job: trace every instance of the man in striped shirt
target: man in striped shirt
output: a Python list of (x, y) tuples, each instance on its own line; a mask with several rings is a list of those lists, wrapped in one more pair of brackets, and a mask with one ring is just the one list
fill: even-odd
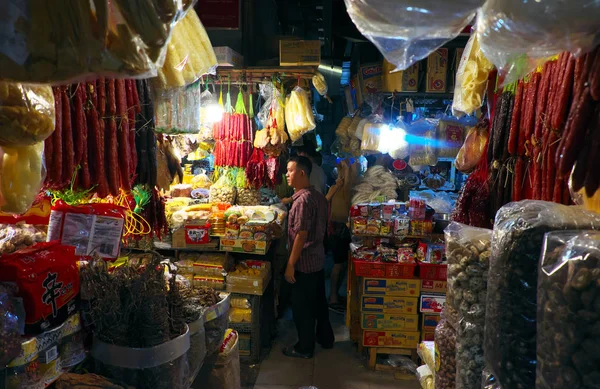
[(309, 159), (301, 156), (290, 158), (288, 163), (286, 177), (289, 185), (295, 189), (295, 193), (292, 198), (292, 205), (288, 217), (288, 247), (290, 254), (285, 273), (285, 280), (291, 284), (291, 301), (294, 320), (298, 334), (298, 342), (295, 346), (286, 347), (283, 351), (286, 356), (302, 358), (312, 358), (316, 341), (324, 348), (332, 348), (334, 341), (333, 331), (329, 319), (328, 307), (326, 297), (324, 268), (325, 260), (324, 239), (327, 227), (327, 220), (328, 208), (326, 198), (309, 184), (312, 165)]

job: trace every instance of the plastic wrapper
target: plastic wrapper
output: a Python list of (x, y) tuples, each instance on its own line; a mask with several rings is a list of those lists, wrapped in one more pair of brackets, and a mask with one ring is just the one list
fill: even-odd
[[(313, 130), (316, 126), (311, 104), (307, 92), (303, 89), (299, 87), (295, 87), (290, 94), (286, 97), (285, 108), (285, 123), (292, 142), (295, 142), (301, 138), (305, 134)], [(278, 121), (278, 126), (282, 125)]]
[(168, 44), (164, 63), (157, 76), (154, 80), (157, 86), (161, 88), (176, 88), (188, 85), (196, 81), (203, 75), (209, 73), (214, 72), (218, 64), (216, 56), (207, 33), (198, 16), (192, 8), (181, 21), (179, 21), (173, 29), (171, 38)]
[(54, 95), (50, 86), (40, 86), (16, 83), (5, 81), (0, 81), (0, 146), (14, 147), (19, 146), (29, 146), (43, 141), (51, 135), (55, 128), (55, 110)]
[(206, 383), (206, 389), (241, 389), (239, 352), (239, 337), (236, 331), (228, 330), (222, 342), (216, 362)]
[(445, 117), (439, 120), (437, 130), (437, 137), (439, 148), (438, 157), (449, 158), (455, 158), (457, 155), (463, 143), (464, 137), (467, 131), (466, 126), (455, 118), (453, 117)]
[(481, 379), (484, 366), (484, 356), (483, 343), (485, 320), (485, 310), (487, 294), (487, 287), (492, 234), (491, 230), (470, 227), (453, 221), (445, 230), (446, 256), (448, 263), (448, 289), (446, 297), (447, 306), (451, 306), (457, 313), (458, 322), (453, 324), (457, 330), (456, 377), (456, 389), (479, 389), (481, 385)]
[(486, 119), (477, 124), (476, 126), (469, 129), (464, 142), (456, 157), (455, 164), (458, 171), (465, 173), (470, 173), (478, 164), (485, 150), (485, 148), (489, 135), (488, 127), (490, 122)]
[(238, 188), (237, 193), (236, 204), (243, 206), (253, 206), (260, 205), (262, 197), (260, 191), (256, 189), (250, 188)]
[(113, 345), (94, 339), (91, 354), (94, 360), (97, 373), (110, 379), (128, 384), (140, 389), (160, 389), (165, 388), (180, 389), (189, 388), (190, 370), (187, 353), (190, 348), (190, 337), (189, 328), (185, 333), (171, 340), (154, 347), (146, 348), (133, 348)]
[(192, 379), (196, 377), (202, 366), (206, 357), (207, 350), (206, 347), (206, 335), (204, 325), (204, 317), (202, 316), (197, 320), (188, 324), (190, 331), (190, 348), (188, 352), (188, 358), (190, 370), (190, 378)]
[(456, 352), (456, 331), (447, 319), (443, 310), (441, 319), (435, 329), (436, 370), (435, 377), (435, 389), (455, 389), (455, 384), (456, 370), (457, 370), (455, 358)]
[(425, 362), (428, 367), (434, 371), (436, 364), (436, 355), (435, 357), (436, 352), (435, 341), (424, 341), (419, 344), (417, 348), (417, 353), (421, 359)]
[(210, 203), (216, 203), (218, 202), (223, 203), (234, 204), (236, 199), (237, 191), (234, 185), (228, 177), (227, 175), (224, 175), (215, 182), (210, 188)]
[(481, 50), (476, 34), (472, 34), (463, 52), (459, 66), (457, 70), (452, 111), (455, 116), (460, 116), (466, 114), (471, 114), (476, 110), (482, 106), (487, 88), (488, 77), (493, 67), (491, 63), (485, 56)]
[(439, 1), (395, 0), (345, 0), (348, 13), (356, 26), (362, 34), (377, 46), (387, 60), (401, 70), (405, 70), (418, 61), (427, 57), (434, 51), (445, 43), (455, 38), (473, 19), (478, 8), (483, 4), (483, 0), (456, 0), (443, 2)]
[(535, 387), (536, 361), (536, 318), (538, 263), (545, 233), (556, 230), (600, 229), (600, 215), (590, 212), (578, 207), (571, 207), (547, 202), (527, 200), (506, 205), (499, 210), (495, 221), (492, 244), (492, 253), (490, 265), (485, 330), (485, 356), (486, 368), (496, 379), (499, 385), (504, 388), (531, 388)]
[(546, 234), (543, 247), (538, 278), (537, 309), (537, 360), (536, 389), (565, 389), (597, 387), (600, 381), (600, 356), (598, 352), (598, 340), (600, 336), (600, 282), (600, 232), (592, 231), (559, 231)]
[(479, 11), (477, 22), (477, 34), (484, 54), (498, 68), (507, 73), (505, 84), (512, 83), (545, 62), (547, 58), (565, 51), (580, 54), (590, 51), (598, 44), (600, 11), (600, 3), (581, 0), (566, 2), (554, 1), (488, 0)]
[(214, 306), (207, 308), (204, 314), (205, 320), (206, 344), (207, 356), (211, 356), (218, 351), (223, 341), (224, 336), (229, 324), (230, 296), (228, 295)]
[(3, 147), (0, 151), (0, 155), (2, 159), (0, 186), (1, 191), (0, 200), (2, 200), (0, 209), (4, 212), (19, 214), (26, 212), (31, 206), (36, 197), (40, 191), (46, 175), (46, 171), (43, 158), (44, 142), (40, 142), (35, 144), (27, 146)]
[(21, 348), (21, 343), (19, 321), (16, 310), (12, 302), (14, 295), (14, 289), (8, 285), (0, 284), (0, 366), (4, 366), (19, 355)]
[(154, 76), (164, 60), (165, 47), (170, 37), (174, 23), (183, 16), (186, 10), (181, 1), (171, 0), (144, 3), (125, 0), (70, 1), (57, 7), (55, 3), (39, 0), (29, 0), (24, 2), (3, 2), (0, 6), (0, 14), (4, 15), (6, 27), (0, 35), (4, 44), (0, 50), (0, 67), (4, 78), (20, 82), (53, 83), (75, 81), (95, 76), (148, 78)]
[(179, 260), (175, 264), (178, 268), (180, 274), (189, 274), (209, 276), (224, 276), (232, 266), (232, 261), (225, 253), (191, 253), (179, 253)]
[(172, 134), (199, 134), (201, 127), (201, 84), (197, 82), (186, 87), (166, 91), (153, 87), (155, 119), (155, 131), (159, 133)]
[(422, 365), (417, 368), (416, 377), (420, 384), (422, 389), (434, 389), (434, 383), (433, 374), (429, 367), (426, 365)]
[(383, 145), (381, 141), (382, 135), (382, 129), (388, 125), (380, 123), (365, 122), (364, 125), (362, 134), (361, 151), (369, 153), (379, 153), (380, 149)]
[(410, 158), (409, 162), (411, 166), (424, 166), (426, 165), (433, 166), (437, 164), (438, 160), (437, 150), (435, 146), (436, 132), (436, 128), (437, 122), (434, 120), (422, 119), (415, 122), (410, 126), (406, 139), (409, 144), (409, 150)]
[(314, 76), (312, 77), (312, 81), (313, 85), (317, 91), (321, 96), (326, 96), (328, 91), (328, 87), (325, 78), (321, 73), (317, 72), (316, 72)]
[(0, 254), (8, 254), (33, 245), (36, 243), (45, 242), (46, 240), (46, 234), (42, 231), (34, 226), (25, 224), (17, 224), (13, 225), (7, 224), (0, 224)]

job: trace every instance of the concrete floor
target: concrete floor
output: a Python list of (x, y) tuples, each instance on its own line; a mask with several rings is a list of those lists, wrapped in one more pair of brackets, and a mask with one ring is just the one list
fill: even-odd
[(371, 371), (366, 368), (366, 359), (359, 355), (354, 344), (350, 341), (347, 329), (344, 324), (343, 316), (333, 313), (329, 313), (335, 330), (336, 343), (334, 348), (330, 350), (324, 350), (318, 347), (312, 360), (304, 360), (285, 357), (282, 353), (282, 348), (296, 342), (296, 333), (293, 323), (289, 320), (280, 320), (280, 331), (270, 353), (261, 364), (257, 380), (254, 389), (295, 389), (312, 387), (311, 389), (416, 389), (421, 388), (417, 381), (400, 381), (394, 379), (392, 372)]

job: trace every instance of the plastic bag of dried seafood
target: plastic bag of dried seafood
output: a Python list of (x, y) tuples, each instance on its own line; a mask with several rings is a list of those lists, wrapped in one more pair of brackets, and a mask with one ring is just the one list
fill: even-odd
[(547, 202), (526, 200), (519, 202), (511, 203), (501, 208), (497, 214), (493, 233), (489, 277), (485, 327), (485, 356), (486, 370), (495, 377), (498, 385), (503, 388), (534, 388), (536, 377), (536, 341), (537, 327), (536, 316), (538, 269), (538, 263), (545, 233), (557, 230), (579, 230), (600, 229), (600, 215), (590, 212), (578, 207), (565, 206)]
[(600, 356), (598, 352), (600, 333), (600, 282), (600, 232), (592, 231), (560, 231), (546, 233), (538, 277), (537, 314), (537, 360), (536, 389), (569, 389), (581, 387), (597, 387), (600, 376)]

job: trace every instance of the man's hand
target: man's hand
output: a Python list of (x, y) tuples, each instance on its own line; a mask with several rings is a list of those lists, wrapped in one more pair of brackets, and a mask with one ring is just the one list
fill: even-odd
[(289, 198), (285, 198), (280, 201), (285, 205), (288, 205), (292, 203), (293, 201), (292, 197), (287, 197)]
[(295, 270), (294, 266), (288, 263), (288, 264), (285, 271), (285, 278), (288, 283), (293, 284), (296, 282), (295, 277)]

